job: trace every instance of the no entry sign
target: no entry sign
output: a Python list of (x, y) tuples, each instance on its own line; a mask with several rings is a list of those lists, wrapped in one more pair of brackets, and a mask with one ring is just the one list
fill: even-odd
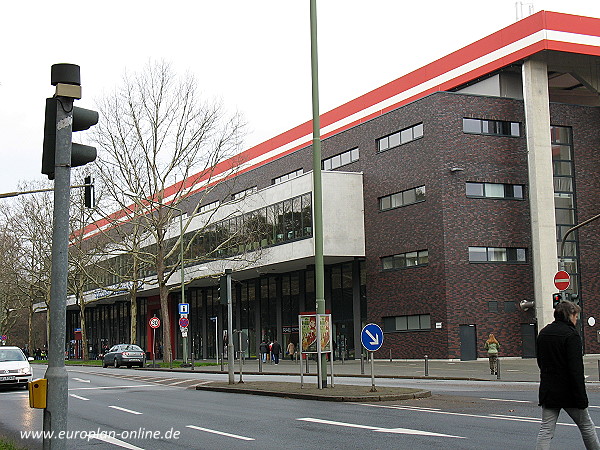
[(558, 271), (554, 277), (554, 282), (555, 286), (557, 289), (562, 291), (567, 289), (570, 285), (570, 278), (569, 274), (565, 271), (560, 270), (562, 271)]

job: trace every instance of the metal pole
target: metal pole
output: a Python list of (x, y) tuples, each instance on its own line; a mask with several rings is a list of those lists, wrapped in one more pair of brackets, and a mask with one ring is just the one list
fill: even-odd
[(364, 364), (365, 366), (364, 355), (361, 347), (360, 359), (361, 367), (361, 375), (364, 375)]
[(372, 386), (370, 390), (370, 392), (377, 392), (376, 387), (375, 389), (374, 368), (374, 352), (370, 352), (371, 354), (371, 376)]
[[(51, 287), (51, 299), (49, 307), (49, 327), (50, 331), (48, 353), (48, 367), (44, 376), (48, 380), (47, 403), (43, 417), (43, 431), (53, 433), (56, 437), (62, 431), (67, 431), (68, 379), (64, 361), (66, 334), (66, 310), (68, 258), (71, 150), (73, 99), (60, 96), (57, 101), (54, 200), (52, 250)], [(43, 449), (66, 449), (66, 439), (52, 439), (43, 437)]]
[(227, 332), (228, 340), (228, 384), (235, 384), (234, 375), (234, 356), (233, 333), (233, 317), (232, 306), (231, 283), (231, 277), (232, 269), (225, 269), (227, 285), (226, 293), (227, 297), (228, 317), (228, 334)]
[(155, 342), (156, 328), (153, 328), (153, 336), (152, 349), (152, 353), (153, 357), (152, 358), (153, 362), (152, 367), (154, 368), (156, 367), (155, 362)]
[[(185, 293), (184, 270), (184, 259), (183, 218), (183, 211), (179, 209), (180, 241), (180, 249), (181, 279), (181, 299), (180, 303), (185, 303)], [(188, 351), (187, 332), (186, 335), (182, 336), (183, 354), (183, 363), (186, 364), (188, 363)]]
[(194, 341), (192, 337), (191, 354), (191, 369), (193, 372), (194, 368)]
[(242, 374), (243, 370), (242, 365), (243, 367), (242, 356), (243, 352), (242, 351), (242, 334), (241, 329), (238, 333), (239, 353), (239, 368), (240, 366), (239, 373), (239, 382), (237, 383), (243, 384), (243, 376)]
[(428, 354), (427, 356), (426, 354), (424, 358), (425, 360), (425, 376), (429, 376)]
[(496, 370), (497, 378), (499, 381), (501, 377), (500, 372), (500, 361), (498, 357), (496, 360)]
[[(310, 9), (311, 47), (311, 70), (312, 92), (313, 152), (313, 205), (315, 260), (315, 278), (316, 314), (325, 314), (324, 272), (323, 239), (322, 189), (321, 168), (321, 151), (319, 105), (318, 72), (317, 29), (317, 23), (316, 0), (310, 0)], [(320, 380), (319, 388), (326, 387), (327, 380), (325, 354), (319, 354), (318, 375)]]

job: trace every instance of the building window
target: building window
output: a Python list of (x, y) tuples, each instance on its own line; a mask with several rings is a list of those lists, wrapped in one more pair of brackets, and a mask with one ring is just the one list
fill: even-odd
[(520, 123), (516, 122), (503, 121), (479, 119), (467, 118), (463, 118), (463, 130), (465, 133), (490, 135), (520, 137)]
[(413, 126), (404, 129), (389, 135), (381, 138), (377, 141), (378, 147), (378, 151), (382, 152), (387, 150), (401, 145), (423, 137), (423, 123), (420, 123)]
[(273, 179), (271, 184), (276, 184), (281, 183), (290, 179), (296, 178), (297, 177), (303, 174), (303, 168), (299, 169), (281, 176)]
[(219, 201), (215, 201), (208, 204), (204, 205), (199, 208), (198, 213), (202, 213), (207, 211), (210, 210), (214, 209), (218, 207), (220, 203)]
[(488, 301), (488, 312), (494, 312), (494, 313), (498, 312), (498, 302), (496, 301)]
[(495, 183), (466, 182), (466, 196), (473, 198), (490, 198), (513, 199), (524, 199), (524, 185), (519, 185)]
[(522, 248), (487, 247), (468, 247), (469, 255), (469, 262), (506, 262), (510, 263), (519, 262), (526, 262), (526, 249)]
[(232, 194), (232, 200), (238, 200), (243, 198), (248, 195), (250, 195), (257, 192), (258, 190), (257, 186), (252, 187), (236, 193)]
[(390, 317), (383, 317), (384, 325), (384, 332), (412, 331), (419, 330), (431, 330), (431, 319), (430, 314), (421, 314), (419, 315), (410, 315)]
[(428, 250), (419, 250), (421, 251), (416, 251), (383, 257), (381, 259), (383, 270), (393, 270), (418, 266), (424, 266), (428, 264)]
[(379, 198), (379, 205), (380, 211), (384, 211), (425, 201), (425, 186), (420, 186)]
[(359, 148), (355, 148), (323, 160), (322, 163), (322, 170), (332, 170), (359, 160)]

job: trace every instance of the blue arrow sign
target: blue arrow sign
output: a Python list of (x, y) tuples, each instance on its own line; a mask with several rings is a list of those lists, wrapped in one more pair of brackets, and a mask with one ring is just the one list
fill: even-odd
[(383, 332), (381, 328), (376, 324), (371, 323), (364, 326), (364, 327), (361, 333), (361, 342), (364, 348), (369, 351), (376, 351), (382, 346), (383, 340)]

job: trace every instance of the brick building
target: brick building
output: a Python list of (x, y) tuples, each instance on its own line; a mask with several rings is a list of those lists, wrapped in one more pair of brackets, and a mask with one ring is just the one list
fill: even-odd
[[(351, 358), (359, 354), (361, 326), (372, 321), (382, 326), (386, 338), (378, 356), (400, 358), (474, 358), (484, 356), (483, 342), (491, 332), (498, 336), (504, 356), (534, 357), (536, 331), (552, 320), (553, 277), (559, 266), (559, 256), (572, 279), (568, 293), (582, 306), (581, 327), (586, 353), (600, 353), (598, 317), (600, 313), (598, 223), (593, 223), (567, 236), (564, 255), (559, 255), (562, 239), (571, 227), (600, 213), (597, 199), (600, 195), (600, 97), (600, 20), (542, 11), (322, 115), (323, 194), (326, 307), (332, 313), (337, 351), (346, 350)], [(219, 203), (220, 209), (211, 219), (217, 229), (231, 229), (252, 217), (262, 219), (270, 228), (249, 247), (262, 253), (253, 264), (234, 268), (234, 328), (247, 332), (250, 342), (248, 356), (255, 356), (261, 339), (277, 339), (284, 344), (298, 339), (297, 313), (314, 310), (314, 270), (311, 123), (307, 122), (242, 153), (237, 159), (241, 172), (202, 198), (205, 207)], [(215, 317), (225, 321), (214, 278), (194, 277), (195, 272), (219, 275), (232, 253), (224, 253), (221, 260), (185, 269), (186, 297), (191, 306), (190, 329), (196, 359), (215, 356)], [(90, 345), (114, 344), (129, 339), (129, 308), (126, 298), (115, 295), (87, 306)], [(149, 347), (148, 319), (161, 311), (156, 292), (149, 288), (138, 297), (138, 344)], [(68, 335), (71, 340), (78, 326), (77, 307), (69, 306)], [(179, 278), (172, 277), (172, 319), (177, 317)], [(190, 234), (201, 227), (209, 212), (202, 212), (191, 220)], [(173, 333), (175, 354), (182, 357), (181, 335)], [(191, 211), (199, 199), (192, 195), (181, 207)]]

